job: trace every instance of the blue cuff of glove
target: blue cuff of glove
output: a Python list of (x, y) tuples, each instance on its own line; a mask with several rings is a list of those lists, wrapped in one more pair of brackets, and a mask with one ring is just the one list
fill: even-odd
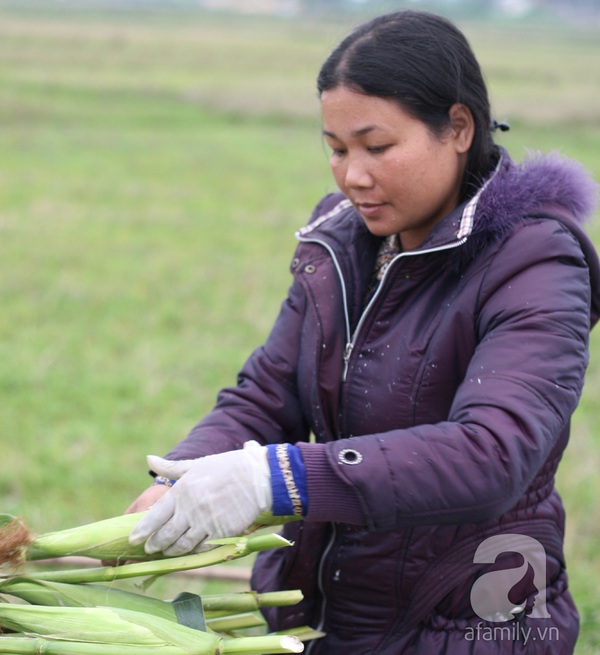
[(271, 476), (271, 482), (273, 503), (272, 512), (274, 516), (304, 516), (308, 509), (308, 500), (305, 468), (301, 452), (297, 447), (289, 444), (267, 445), (268, 458)]

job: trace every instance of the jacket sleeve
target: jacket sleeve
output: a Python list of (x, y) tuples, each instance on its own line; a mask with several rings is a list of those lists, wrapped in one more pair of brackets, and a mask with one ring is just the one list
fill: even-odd
[(354, 491), (358, 499), (367, 524), (371, 529), (386, 530), (419, 524), (477, 522), (494, 518), (513, 508), (549, 457), (560, 454), (571, 416), (579, 400), (588, 359), (588, 340), (590, 325), (590, 273), (580, 246), (572, 234), (557, 222), (547, 219), (526, 224), (509, 237), (495, 255), (481, 281), (475, 314), (478, 343), (465, 377), (457, 391), (446, 422), (342, 440), (324, 445), (300, 444), (307, 469), (309, 504), (308, 520), (346, 520), (331, 499), (331, 489)]

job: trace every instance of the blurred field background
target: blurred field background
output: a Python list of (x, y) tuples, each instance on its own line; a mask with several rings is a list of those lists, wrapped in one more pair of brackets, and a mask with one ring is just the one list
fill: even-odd
[[(320, 136), (319, 108), (313, 85), (318, 69), (330, 50), (363, 15), (357, 10), (330, 16), (318, 11), (293, 17), (253, 16), (187, 8), (120, 8), (117, 4), (0, 2), (0, 426), (3, 473), (0, 477), (0, 511), (24, 516), (36, 531), (55, 530), (121, 513), (147, 484), (145, 454), (166, 452), (212, 405), (219, 387), (231, 383), (248, 353), (265, 339), (290, 281), (288, 266), (295, 246), (294, 231), (303, 224), (320, 196), (334, 188)], [(519, 161), (529, 149), (558, 150), (583, 162), (600, 181), (600, 24), (573, 25), (547, 15), (523, 19), (456, 19), (469, 37), (484, 68), (498, 119), (509, 120), (512, 130), (497, 139)], [(572, 440), (558, 479), (568, 514), (567, 554), (572, 588), (583, 617), (578, 655), (600, 651), (600, 513), (598, 471), (600, 467), (600, 330), (594, 336), (586, 391), (574, 420)], [(592, 224), (589, 229), (600, 247), (600, 226)]]

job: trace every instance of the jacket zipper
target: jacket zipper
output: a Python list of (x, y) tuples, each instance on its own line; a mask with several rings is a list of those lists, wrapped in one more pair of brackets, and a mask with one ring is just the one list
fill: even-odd
[[(399, 260), (408, 257), (434, 253), (458, 247), (466, 242), (467, 237), (465, 236), (455, 242), (441, 246), (424, 250), (416, 251), (401, 252), (392, 259), (386, 269), (374, 294), (360, 316), (359, 320), (350, 340), (346, 345), (344, 352), (344, 366), (342, 378), (342, 382), (346, 381), (349, 368), (350, 357), (360, 331), (369, 313), (381, 291), (390, 270)], [(346, 298), (346, 294), (344, 294), (344, 301)], [(347, 309), (346, 316), (349, 316)], [(342, 278), (342, 285), (344, 283)]]
[[(322, 597), (319, 621), (315, 629), (316, 631), (320, 632), (323, 630), (325, 623), (325, 618), (327, 607), (327, 598), (324, 590), (323, 581), (323, 571), (326, 559), (334, 544), (336, 535), (336, 524), (332, 523), (332, 533), (328, 542), (321, 556), (319, 563), (317, 574), (317, 584)], [(306, 651), (306, 655), (310, 655), (317, 640), (313, 640), (309, 645)]]
[[(390, 262), (373, 296), (363, 311), (353, 333), (351, 332), (345, 280), (335, 252), (329, 244), (320, 239), (297, 236), (299, 240), (306, 243), (314, 243), (322, 246), (329, 252), (337, 272), (341, 285), (345, 324), (346, 340), (343, 356), (344, 364), (342, 378), (342, 383), (346, 382), (351, 356), (359, 333), (384, 284), (389, 271), (396, 262), (404, 257), (434, 253), (458, 247), (466, 242), (467, 236), (461, 238), (455, 242), (434, 248), (425, 250), (400, 253)], [(323, 571), (326, 559), (333, 546), (336, 536), (336, 526), (332, 523), (332, 533), (326, 546), (321, 556), (317, 573), (317, 584), (322, 597), (320, 618), (316, 630), (322, 631), (324, 627), (327, 604), (327, 599), (324, 588), (323, 577)], [(307, 655), (311, 654), (315, 641), (312, 641), (306, 651)]]
[(344, 364), (342, 376), (342, 382), (346, 381), (349, 368), (350, 359), (359, 333), (371, 309), (379, 295), (389, 271), (396, 262), (402, 258), (407, 257), (433, 253), (455, 248), (462, 245), (467, 241), (466, 235), (455, 242), (441, 246), (424, 250), (404, 252), (398, 254), (389, 264), (374, 294), (360, 316), (358, 323), (353, 333), (351, 332), (345, 280), (336, 255), (332, 247), (326, 242), (320, 239), (312, 238), (308, 238), (297, 236), (300, 241), (308, 243), (314, 243), (322, 246), (329, 252), (337, 272), (341, 284), (346, 336), (346, 344), (344, 350), (343, 358)]

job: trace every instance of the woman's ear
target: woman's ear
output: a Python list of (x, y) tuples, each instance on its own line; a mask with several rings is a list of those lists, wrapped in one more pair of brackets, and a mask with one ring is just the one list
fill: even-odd
[(451, 137), (455, 143), (457, 153), (466, 153), (470, 148), (473, 141), (475, 130), (475, 123), (470, 109), (465, 105), (461, 103), (454, 103), (449, 110)]

